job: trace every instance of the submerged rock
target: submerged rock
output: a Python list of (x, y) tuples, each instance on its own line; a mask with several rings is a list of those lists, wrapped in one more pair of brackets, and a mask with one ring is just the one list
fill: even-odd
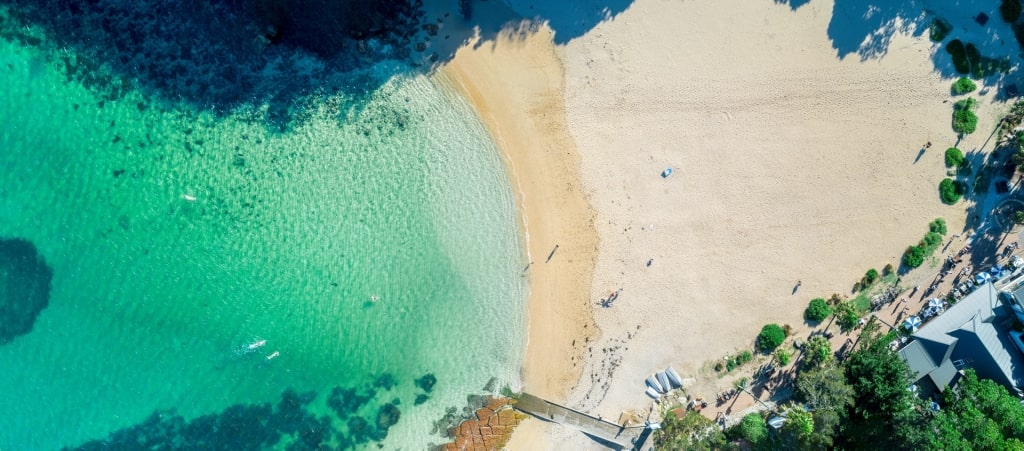
[(423, 376), (415, 380), (415, 385), (428, 393), (430, 393), (437, 381), (436, 377), (432, 373), (428, 373)]
[(48, 304), (53, 272), (31, 242), (21, 239), (0, 239), (0, 344), (8, 343), (16, 337), (30, 332), (38, 315)]

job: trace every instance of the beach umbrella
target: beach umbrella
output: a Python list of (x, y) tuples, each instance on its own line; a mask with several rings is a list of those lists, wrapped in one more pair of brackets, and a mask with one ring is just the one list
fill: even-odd
[(916, 316), (911, 316), (904, 321), (903, 326), (914, 333), (921, 324), (921, 320)]
[(929, 308), (938, 309), (942, 309), (943, 307), (943, 301), (937, 298), (931, 298), (933, 299), (929, 300), (928, 306)]

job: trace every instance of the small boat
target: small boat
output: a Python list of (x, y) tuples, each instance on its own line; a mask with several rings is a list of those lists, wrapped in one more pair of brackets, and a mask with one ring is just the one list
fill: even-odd
[(659, 392), (654, 389), (650, 387), (647, 387), (645, 393), (651, 398), (656, 400), (660, 399), (661, 395)]
[(251, 351), (259, 348), (265, 345), (267, 341), (267, 340), (263, 339), (263, 340), (254, 341), (254, 342), (247, 344), (246, 348)]
[(671, 168), (666, 168), (661, 174), (661, 175), (663, 178), (667, 178), (669, 176), (673, 173), (673, 169)]
[(668, 377), (675, 387), (682, 387), (682, 379), (678, 373), (671, 367), (668, 367), (665, 371)]
[(196, 197), (189, 194), (183, 194), (182, 197), (185, 200), (191, 202), (195, 201), (198, 199)]
[(658, 381), (654, 375), (652, 375), (646, 379), (646, 383), (648, 387), (653, 389), (660, 393), (667, 391), (663, 389)]
[(266, 359), (267, 360), (271, 360), (279, 356), (280, 354), (280, 352), (278, 351), (274, 351), (274, 352), (267, 356)]
[(664, 371), (656, 373), (656, 377), (664, 389), (663, 392), (667, 393), (672, 387), (666, 374)]

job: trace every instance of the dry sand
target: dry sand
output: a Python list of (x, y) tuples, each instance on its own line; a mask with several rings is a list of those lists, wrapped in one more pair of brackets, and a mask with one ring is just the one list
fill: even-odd
[[(597, 252), (597, 236), (593, 224), (594, 214), (583, 197), (579, 171), (579, 158), (566, 127), (562, 96), (563, 75), (560, 61), (554, 52), (550, 31), (544, 27), (531, 27), (526, 30), (511, 29), (492, 42), (464, 46), (441, 71), (472, 104), (493, 136), (505, 160), (520, 211), (521, 223), (530, 262), (529, 334), (523, 378), (526, 390), (549, 399), (564, 400), (567, 391), (579, 378), (582, 367), (579, 346), (595, 334), (588, 298), (592, 272)], [(476, 7), (475, 16), (487, 15), (516, 23), (518, 17), (510, 10), (495, 2)]]
[[(949, 80), (936, 72), (930, 55), (939, 50), (925, 38), (895, 33), (884, 54), (863, 60), (855, 53), (840, 59), (829, 38), (833, 1), (815, 0), (794, 10), (783, 2), (738, 0), (697, 0), (681, 2), (638, 0), (621, 13), (563, 46), (555, 46), (546, 26), (506, 34), (477, 48), (463, 48), (443, 70), (473, 103), (503, 151), (519, 201), (531, 259), (530, 338), (524, 371), (526, 390), (608, 418), (617, 418), (621, 410), (650, 406), (642, 385), (646, 375), (671, 365), (710, 391), (718, 380), (701, 369), (710, 361), (749, 347), (765, 322), (789, 323), (803, 334), (802, 312), (810, 298), (845, 292), (869, 269), (897, 263), (902, 250), (922, 237), (930, 220), (945, 216), (952, 234), (963, 229), (965, 204), (949, 208), (938, 201), (937, 186), (945, 173), (941, 153), (957, 140), (950, 128)], [(587, 449), (598, 445), (571, 430), (536, 423), (516, 432), (509, 449)], [(979, 131), (959, 144), (962, 150), (992, 150), (987, 138), (1002, 107), (988, 94), (980, 96)], [(623, 294), (611, 309), (597, 308), (595, 301), (620, 287)], [(545, 2), (514, 2), (521, 14), (544, 9)], [(591, 231), (595, 225), (600, 244), (591, 278), (591, 264), (598, 240)], [(499, 2), (476, 2), (485, 8), (503, 9)], [(593, 330), (591, 314), (602, 332), (587, 341)], [(556, 243), (560, 246), (549, 264), (543, 262)], [(668, 179), (658, 176), (668, 166), (676, 171)], [(587, 357), (580, 376), (579, 355)], [(917, 158), (928, 140), (934, 145)]]

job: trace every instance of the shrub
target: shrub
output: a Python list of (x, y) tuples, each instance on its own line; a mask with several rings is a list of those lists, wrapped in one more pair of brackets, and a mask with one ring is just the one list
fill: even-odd
[(977, 124), (977, 116), (973, 111), (976, 105), (976, 100), (972, 98), (968, 98), (955, 103), (952, 119), (952, 129), (959, 134), (971, 134), (976, 130)]
[(935, 42), (941, 42), (949, 33), (953, 28), (950, 23), (940, 18), (936, 18), (932, 23), (930, 27), (930, 39)]
[(955, 181), (949, 178), (945, 178), (940, 184), (939, 187), (940, 197), (943, 202), (950, 205), (957, 203), (961, 198), (965, 191), (963, 184)]
[(925, 255), (924, 249), (918, 246), (909, 246), (904, 253), (902, 258), (903, 264), (909, 268), (917, 268), (923, 263)]
[(926, 254), (930, 254), (941, 243), (943, 239), (942, 235), (935, 232), (928, 232), (922, 240), (924, 244), (922, 247), (924, 248)]
[(972, 92), (977, 89), (977, 85), (971, 80), (964, 77), (960, 77), (951, 87), (951, 91), (953, 95), (961, 95), (966, 94)]
[(959, 73), (966, 74), (970, 72), (970, 66), (968, 62), (964, 45), (959, 39), (953, 39), (945, 47), (946, 52), (950, 54), (952, 58), (955, 70)]
[(894, 270), (893, 266), (891, 263), (887, 263), (883, 268), (883, 274), (886, 275), (891, 274)]
[(765, 352), (769, 352), (781, 345), (785, 338), (785, 333), (780, 325), (772, 323), (764, 326), (758, 336), (757, 341), (759, 348)]
[(1002, 0), (1000, 7), (1000, 14), (1003, 20), (1008, 23), (1014, 23), (1020, 17), (1022, 10), (1022, 5), (1020, 0)]
[[(817, 335), (810, 338), (807, 343), (803, 363), (804, 368), (815, 368), (828, 361), (831, 357), (831, 345), (827, 338)], [(856, 324), (856, 318), (853, 323)]]
[(851, 302), (843, 302), (836, 308), (837, 324), (845, 331), (851, 330), (856, 326), (859, 319), (859, 315), (854, 304)]
[(868, 285), (872, 284), (878, 280), (879, 274), (877, 270), (871, 267), (866, 273), (864, 278)]
[(954, 147), (948, 148), (945, 153), (945, 163), (947, 167), (958, 167), (962, 165), (964, 161), (964, 156), (962, 152), (958, 149)]
[(780, 348), (775, 351), (774, 354), (780, 366), (786, 366), (789, 364), (791, 356), (787, 350)]
[(1017, 210), (1016, 212), (1015, 210), (1013, 217), (1013, 221), (1018, 224), (1024, 224), (1024, 210)]
[(769, 433), (764, 419), (757, 413), (751, 413), (742, 418), (740, 423), (730, 430), (726, 435), (734, 439), (743, 439), (753, 446), (756, 447), (766, 443)]
[(820, 322), (826, 318), (831, 314), (831, 309), (824, 299), (820, 298), (816, 298), (811, 300), (806, 310), (804, 315), (807, 320)]
[(745, 364), (750, 362), (754, 359), (750, 350), (745, 350), (738, 355), (736, 359), (739, 365)]
[(943, 218), (937, 218), (929, 224), (929, 231), (943, 235), (947, 234), (947, 227), (946, 223)]

